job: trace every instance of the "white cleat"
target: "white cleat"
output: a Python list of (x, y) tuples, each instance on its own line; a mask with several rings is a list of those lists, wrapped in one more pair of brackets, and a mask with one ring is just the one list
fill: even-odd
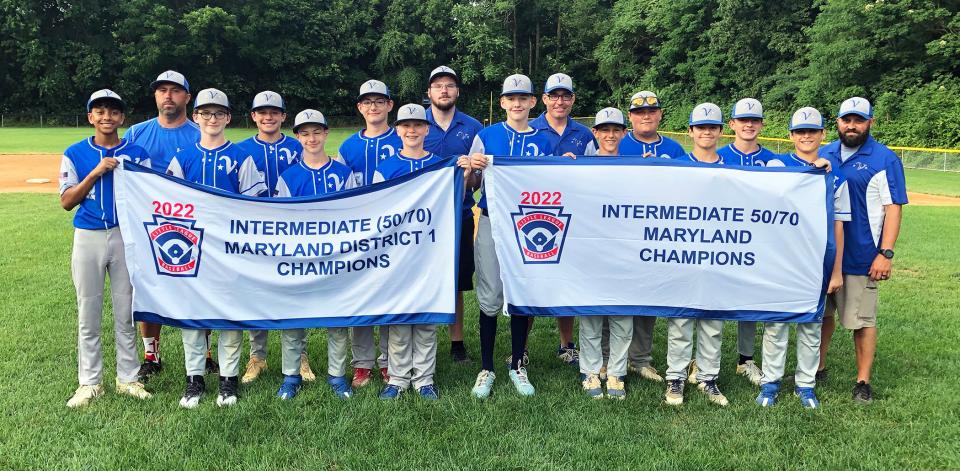
[(78, 408), (87, 406), (94, 399), (103, 395), (104, 393), (104, 388), (99, 384), (95, 385), (80, 385), (72, 397), (67, 403), (67, 407), (74, 408)]
[(147, 391), (142, 383), (138, 381), (129, 382), (125, 383), (121, 382), (117, 378), (116, 383), (116, 390), (118, 394), (130, 396), (141, 400), (150, 399), (153, 395)]

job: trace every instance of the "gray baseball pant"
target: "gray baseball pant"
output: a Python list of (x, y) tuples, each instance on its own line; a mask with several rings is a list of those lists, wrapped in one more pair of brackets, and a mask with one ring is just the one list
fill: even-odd
[(609, 358), (607, 362), (607, 376), (626, 377), (628, 351), (633, 335), (634, 322), (631, 316), (580, 316), (579, 340), (580, 344), (580, 372), (587, 375), (599, 373), (604, 364), (602, 341), (604, 330), (609, 330)]
[[(206, 354), (208, 350), (206, 330), (202, 329), (182, 329), (182, 334), (186, 375), (191, 376), (204, 375), (205, 369)], [(233, 377), (238, 375), (242, 347), (243, 331), (237, 330), (220, 330), (218, 340), (218, 362), (221, 376), (228, 377)]]
[[(800, 387), (814, 387), (816, 374), (820, 358), (820, 349), (822, 324), (814, 322), (797, 324), (797, 368), (795, 374), (795, 386)], [(765, 323), (762, 348), (762, 358), (763, 384), (781, 381), (784, 373), (789, 340), (790, 324), (777, 322)]]
[(412, 325), (389, 325), (389, 361), (388, 372), (390, 377), (389, 384), (396, 386), (405, 391), (412, 384), (415, 389), (432, 384), (436, 365), (436, 352), (437, 348), (436, 333), (436, 326), (422, 324)]
[(696, 360), (698, 368), (696, 379), (699, 382), (714, 380), (718, 377), (720, 366), (723, 320), (694, 319), (688, 318), (668, 318), (667, 368), (665, 378), (669, 381), (677, 379), (686, 379), (688, 367), (693, 356), (693, 338), (695, 327), (697, 331), (697, 343)]
[(388, 357), (389, 329), (385, 326), (379, 326), (380, 354), (379, 358), (376, 355), (376, 348), (374, 344), (374, 326), (352, 327), (352, 357), (353, 355), (352, 366), (355, 368), (360, 368), (373, 369), (376, 362), (380, 368), (388, 367)]

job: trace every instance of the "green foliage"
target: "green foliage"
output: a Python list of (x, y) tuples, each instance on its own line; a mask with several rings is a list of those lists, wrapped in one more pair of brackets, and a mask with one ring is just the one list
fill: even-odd
[[(152, 114), (155, 105), (146, 88), (152, 78), (167, 68), (185, 72), (196, 90), (214, 85), (228, 94), (242, 113), (254, 93), (268, 88), (283, 94), (292, 109), (315, 107), (332, 116), (356, 116), (354, 97), (359, 83), (374, 77), (386, 82), (399, 102), (418, 102), (425, 97), (427, 73), (440, 64), (452, 65), (462, 76), (461, 108), (484, 118), (504, 76), (519, 72), (530, 76), (539, 90), (547, 76), (560, 71), (573, 76), (579, 94), (574, 114), (587, 117), (603, 106), (625, 106), (630, 95), (644, 88), (656, 91), (665, 103), (665, 128), (683, 130), (690, 107), (709, 100), (725, 108), (746, 95), (760, 99), (778, 122), (800, 106), (815, 106), (829, 117), (843, 99), (857, 94), (872, 100), (884, 120), (878, 121), (877, 133), (897, 145), (960, 145), (956, 126), (945, 118), (960, 102), (955, 90), (960, 70), (960, 0), (702, 0), (569, 0), (564, 2), (503, 0), (261, 0), (130, 0), (118, 3), (95, 0), (0, 0), (0, 112), (76, 112), (92, 89), (109, 86), (128, 99), (135, 114)], [(923, 100), (933, 100), (943, 112), (928, 120), (918, 113)]]

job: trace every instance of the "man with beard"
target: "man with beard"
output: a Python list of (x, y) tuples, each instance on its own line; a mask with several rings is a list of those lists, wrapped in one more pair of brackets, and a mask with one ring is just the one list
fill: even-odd
[[(431, 103), (431, 107), (425, 111), (430, 130), (425, 139), (424, 150), (443, 157), (467, 155), (476, 135), (483, 127), (479, 121), (457, 109), (455, 105), (459, 95), (459, 78), (454, 70), (446, 66), (440, 66), (433, 70), (429, 76), (427, 94)], [(471, 362), (464, 345), (463, 336), (463, 319), (464, 315), (463, 292), (473, 290), (474, 258), (473, 242), (474, 220), (472, 209), (475, 204), (473, 193), (477, 188), (468, 187), (464, 196), (459, 253), (456, 306), (456, 321), (449, 329), (451, 342), (450, 353), (454, 362), (462, 364)]]
[(877, 329), (876, 325), (878, 297), (877, 282), (890, 279), (895, 244), (900, 230), (902, 206), (908, 203), (902, 162), (890, 149), (876, 141), (869, 133), (874, 120), (872, 107), (869, 101), (860, 97), (846, 99), (841, 105), (837, 120), (839, 139), (821, 148), (820, 156), (842, 162), (837, 170), (848, 183), (852, 211), (851, 220), (844, 223), (843, 286), (828, 302), (823, 324), (820, 364), (816, 376), (820, 382), (826, 379), (826, 356), (835, 326), (834, 311), (839, 312), (841, 326), (853, 331), (857, 372), (857, 382), (853, 389), (853, 400), (866, 404), (873, 401), (870, 376), (877, 340)]
[[(145, 149), (150, 157), (151, 167), (160, 172), (165, 172), (173, 156), (180, 151), (193, 145), (200, 140), (200, 132), (197, 123), (187, 119), (186, 107), (191, 98), (189, 83), (183, 74), (169, 69), (161, 74), (149, 85), (154, 93), (158, 113), (157, 117), (130, 127), (124, 135), (125, 139)], [(140, 381), (144, 381), (161, 370), (160, 341), (161, 325), (141, 322), (141, 334), (144, 347), (144, 359), (138, 374)], [(207, 364), (207, 373), (213, 373), (218, 365), (212, 361), (208, 351)]]

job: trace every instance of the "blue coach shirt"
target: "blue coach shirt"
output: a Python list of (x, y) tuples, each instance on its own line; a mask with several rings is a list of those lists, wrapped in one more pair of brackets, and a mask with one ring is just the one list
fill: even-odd
[[(849, 191), (852, 212), (850, 221), (844, 223), (844, 243), (843, 272), (847, 274), (866, 276), (873, 261), (878, 253), (886, 205), (895, 204), (902, 205), (908, 203), (902, 163), (895, 153), (869, 135), (867, 140), (857, 151), (844, 161), (841, 158), (841, 144), (839, 140), (822, 147), (819, 153), (821, 157), (831, 159), (834, 163), (834, 171), (840, 173), (847, 183)], [(835, 162), (841, 162), (838, 169)]]
[(388, 131), (378, 136), (369, 137), (364, 135), (364, 129), (348, 137), (340, 146), (337, 159), (347, 165), (358, 176), (360, 185), (366, 185), (371, 184), (374, 172), (377, 168), (380, 162), (391, 156), (396, 155), (403, 146), (401, 141), (394, 128), (389, 128)]
[(166, 171), (172, 157), (178, 152), (191, 146), (200, 140), (200, 133), (198, 125), (188, 119), (184, 124), (176, 128), (165, 128), (160, 125), (157, 117), (147, 121), (136, 124), (128, 129), (124, 135), (124, 138), (145, 149), (151, 158), (152, 168), (160, 172)]
[(718, 153), (728, 165), (755, 166), (764, 166), (767, 160), (777, 157), (778, 155), (760, 145), (757, 151), (750, 153), (743, 152), (736, 148), (733, 143), (731, 143), (717, 150)]
[(628, 132), (619, 145), (619, 149), (620, 155), (657, 157), (676, 159), (688, 154), (678, 142), (670, 138), (658, 134), (658, 140), (651, 143), (646, 143), (637, 139), (632, 132)]
[[(499, 156), (535, 156), (554, 155), (553, 140), (543, 132), (535, 128), (527, 132), (519, 132), (510, 127), (506, 122), (500, 122), (482, 129), (475, 138), (469, 154), (478, 153)], [(481, 197), (478, 205), (483, 211), (487, 209), (485, 194), (485, 189), (481, 187)]]
[(319, 168), (309, 167), (302, 159), (290, 167), (280, 175), (277, 186), (277, 197), (320, 196), (335, 193), (347, 189), (356, 188), (356, 182), (353, 172), (344, 164), (331, 158), (327, 163)]
[(591, 130), (587, 127), (575, 121), (568, 116), (566, 125), (562, 134), (557, 133), (548, 123), (545, 112), (538, 117), (530, 122), (530, 126), (543, 132), (551, 141), (554, 149), (553, 153), (560, 155), (569, 152), (575, 155), (590, 155), (596, 152), (597, 145)]
[[(425, 150), (443, 157), (459, 156), (468, 154), (473, 143), (475, 137), (484, 127), (479, 121), (455, 108), (454, 116), (446, 132), (437, 125), (430, 106), (426, 112), (426, 117), (431, 129), (425, 139), (424, 146)], [(471, 209), (475, 204), (472, 192), (466, 191), (464, 197), (463, 211), (464, 215), (472, 215)]]
[[(121, 160), (128, 160), (146, 166), (150, 166), (150, 157), (146, 150), (123, 138), (116, 147), (106, 148), (95, 144), (92, 136), (68, 147), (62, 156), (59, 179), (59, 193), (62, 197), (64, 192), (80, 183), (97, 167), (102, 159), (111, 157)], [(80, 204), (72, 222), (77, 229), (104, 230), (117, 226), (117, 218), (115, 209), (113, 171), (109, 171), (100, 177)]]
[(373, 183), (378, 183), (402, 176), (406, 175), (420, 169), (443, 160), (439, 155), (431, 153), (419, 159), (410, 158), (398, 153), (398, 154), (383, 161), (375, 172)]
[(267, 191), (263, 196), (276, 196), (278, 179), (280, 175), (299, 160), (303, 147), (297, 139), (281, 134), (281, 138), (272, 144), (261, 140), (257, 136), (253, 136), (237, 144), (241, 149), (251, 155), (258, 170), (262, 173)]
[(266, 190), (261, 176), (251, 156), (237, 146), (228, 141), (215, 149), (206, 149), (197, 142), (193, 145), (178, 152), (171, 160), (166, 173), (185, 180), (202, 185), (221, 189), (229, 192), (251, 196), (255, 196)]

